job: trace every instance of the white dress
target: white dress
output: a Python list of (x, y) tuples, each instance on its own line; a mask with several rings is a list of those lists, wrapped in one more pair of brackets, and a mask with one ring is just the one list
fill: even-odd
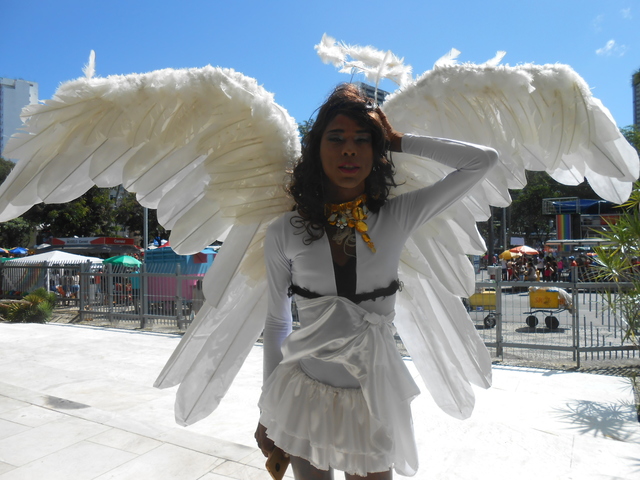
[[(261, 423), (267, 427), (267, 435), (281, 448), (292, 455), (304, 458), (320, 469), (334, 468), (353, 474), (364, 475), (393, 468), (402, 475), (415, 475), (418, 465), (409, 403), (419, 392), (395, 347), (393, 320), (395, 295), (364, 301), (357, 305), (337, 294), (330, 246), (326, 235), (310, 244), (305, 243), (306, 233), (291, 223), (297, 212), (289, 212), (269, 226), (265, 243), (265, 258), (269, 291), (268, 312), (264, 332), (265, 360), (263, 393), (260, 400)], [(398, 276), (398, 266), (404, 243), (414, 230), (457, 200), (485, 176), (498, 158), (494, 149), (451, 140), (405, 135), (402, 144), (403, 152), (428, 157), (457, 169), (435, 185), (390, 199), (377, 214), (370, 214), (367, 223), (377, 253), (372, 252), (356, 233), (356, 294), (369, 292), (389, 286)], [(301, 329), (291, 334), (291, 305), (287, 293), (291, 284), (321, 295), (314, 300), (296, 296)]]

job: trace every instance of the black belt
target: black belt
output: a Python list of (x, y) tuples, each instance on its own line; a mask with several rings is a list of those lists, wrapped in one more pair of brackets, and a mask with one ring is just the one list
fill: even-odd
[[(343, 297), (357, 304), (367, 300), (374, 300), (378, 298), (390, 296), (402, 289), (402, 283), (396, 279), (387, 287), (376, 289), (370, 292), (345, 296)], [(288, 290), (288, 296), (290, 297), (295, 294), (310, 299), (318, 298), (324, 296), (326, 296), (311, 291), (302, 287), (292, 284), (291, 284)]]

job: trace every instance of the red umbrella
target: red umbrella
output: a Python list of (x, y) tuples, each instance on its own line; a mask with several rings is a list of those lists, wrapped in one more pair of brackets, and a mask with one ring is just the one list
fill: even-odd
[(510, 249), (509, 251), (516, 253), (520, 253), (524, 255), (536, 255), (540, 252), (532, 248), (525, 245), (521, 245)]

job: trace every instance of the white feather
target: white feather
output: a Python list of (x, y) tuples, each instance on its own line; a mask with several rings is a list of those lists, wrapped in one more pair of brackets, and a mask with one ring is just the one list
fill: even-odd
[(321, 42), (314, 47), (324, 63), (331, 63), (344, 73), (351, 74), (355, 71), (362, 72), (369, 81), (377, 87), (381, 78), (387, 78), (401, 86), (411, 81), (411, 67), (404, 64), (404, 59), (396, 57), (391, 51), (382, 51), (369, 46), (352, 46), (337, 42), (331, 37), (323, 34)]
[(457, 64), (457, 58), (461, 52), (453, 47), (451, 50), (441, 57), (435, 62), (433, 67), (434, 69)]
[(89, 79), (93, 78), (93, 77), (95, 73), (95, 51), (91, 50), (89, 58), (88, 63), (84, 66), (83, 71), (85, 78)]
[(505, 51), (498, 51), (495, 56), (491, 59), (480, 65), (483, 67), (494, 67), (500, 64), (507, 52)]

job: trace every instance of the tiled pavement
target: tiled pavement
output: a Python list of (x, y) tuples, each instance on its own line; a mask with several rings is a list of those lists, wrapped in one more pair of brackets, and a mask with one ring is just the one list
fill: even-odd
[[(268, 479), (261, 453), (254, 447), (253, 434), (258, 415), (256, 406), (261, 380), (261, 346), (257, 344), (218, 410), (208, 418), (186, 429), (173, 422), (173, 401), (176, 389), (156, 390), (151, 385), (180, 338), (174, 335), (56, 324), (0, 324), (0, 480), (175, 479), (179, 480)], [(635, 419), (632, 390), (625, 378), (545, 370), (495, 366), (493, 389), (477, 391), (477, 406), (471, 419), (458, 421), (439, 412), (418, 378), (423, 393), (413, 402), (415, 431), (422, 465), (415, 479), (481, 479), (486, 478), (549, 479), (640, 479), (640, 425)], [(415, 374), (411, 361), (408, 368)]]

